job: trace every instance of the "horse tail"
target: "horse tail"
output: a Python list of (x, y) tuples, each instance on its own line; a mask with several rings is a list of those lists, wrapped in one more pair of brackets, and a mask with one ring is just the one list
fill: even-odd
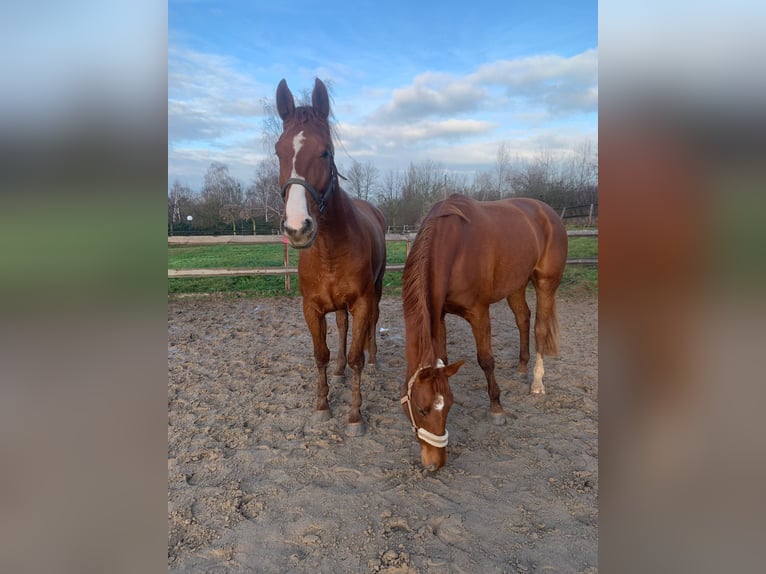
[(541, 354), (545, 356), (558, 356), (559, 352), (558, 343), (559, 345), (559, 326), (557, 317), (555, 297), (554, 295), (552, 306), (550, 313), (547, 317), (546, 334), (543, 340)]

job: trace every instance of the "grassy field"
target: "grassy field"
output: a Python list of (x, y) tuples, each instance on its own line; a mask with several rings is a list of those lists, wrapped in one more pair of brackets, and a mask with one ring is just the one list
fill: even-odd
[[(282, 267), (284, 262), (284, 247), (279, 244), (261, 245), (177, 246), (168, 247), (168, 269), (274, 267)], [(284, 276), (272, 276), (218, 277), (194, 278), (168, 278), (168, 293), (200, 293), (227, 292), (244, 293), (252, 296), (299, 295), (297, 275), (291, 277), (291, 291), (286, 292), (284, 286)], [(594, 292), (598, 289), (598, 270), (595, 266), (571, 265), (566, 268), (561, 290), (578, 289)], [(598, 257), (598, 243), (596, 237), (571, 237), (569, 241), (569, 259)], [(387, 242), (387, 262), (392, 265), (405, 263), (406, 242)], [(384, 295), (399, 295), (401, 291), (401, 272), (386, 272), (384, 279)], [(289, 248), (290, 266), (297, 266), (298, 253)]]

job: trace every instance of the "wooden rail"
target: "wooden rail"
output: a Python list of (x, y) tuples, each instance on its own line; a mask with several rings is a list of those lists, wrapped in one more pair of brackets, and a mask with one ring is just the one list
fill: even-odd
[[(290, 275), (298, 272), (297, 267), (289, 265), (289, 247), (281, 235), (252, 235), (230, 236), (168, 236), (168, 245), (175, 246), (223, 245), (234, 244), (246, 245), (253, 244), (284, 244), (285, 254), (285, 265), (281, 267), (243, 268), (182, 269), (168, 269), (168, 278), (189, 278), (231, 276), (285, 275), (285, 289), (290, 290)], [(409, 253), (410, 245), (416, 233), (406, 234), (386, 234), (386, 241), (403, 241), (407, 242), (406, 253)], [(571, 259), (567, 260), (567, 265), (598, 265), (598, 258), (586, 258), (582, 259)], [(580, 237), (585, 236), (598, 237), (598, 230), (571, 230), (566, 233), (571, 237)], [(386, 264), (386, 271), (400, 271), (404, 269), (404, 264)]]

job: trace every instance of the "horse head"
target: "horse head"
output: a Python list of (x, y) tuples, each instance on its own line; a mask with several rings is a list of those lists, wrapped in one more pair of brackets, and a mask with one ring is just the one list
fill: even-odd
[(409, 420), (421, 446), (421, 462), (428, 471), (436, 471), (446, 463), (446, 447), (448, 443), (448, 432), (446, 428), (447, 417), (454, 400), (447, 378), (455, 374), (464, 363), (462, 360), (447, 366), (439, 359), (435, 366), (427, 366), (419, 368), (402, 387), (401, 403), (405, 414)]
[(317, 77), (312, 95), (312, 105), (296, 107), (293, 96), (284, 79), (279, 83), (276, 94), (277, 111), (283, 122), (283, 131), (275, 147), (279, 162), (279, 180), (285, 205), (281, 226), (284, 234), (292, 246), (299, 249), (308, 248), (314, 243), (318, 230), (318, 220), (328, 206), (332, 192), (338, 185), (337, 179), (338, 175), (334, 160), (334, 150), (329, 122), (330, 104), (327, 88)]

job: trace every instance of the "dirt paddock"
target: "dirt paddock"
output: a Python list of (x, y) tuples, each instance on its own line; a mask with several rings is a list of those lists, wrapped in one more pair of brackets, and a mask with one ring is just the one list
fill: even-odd
[[(308, 572), (455, 573), (546, 572), (558, 573), (597, 572), (598, 526), (597, 298), (593, 295), (559, 296), (560, 357), (545, 359), (546, 396), (528, 395), (528, 375), (517, 375), (518, 335), (510, 310), (504, 303), (492, 307), (493, 344), (497, 377), (508, 418), (506, 426), (493, 426), (489, 420), (485, 377), (476, 363), (474, 342), (467, 322), (447, 316), (449, 360), (466, 359), (466, 366), (451, 380), (455, 401), (448, 420), (450, 438), (447, 465), (433, 475), (421, 469), (418, 445), (399, 404), (399, 388), (404, 376), (404, 328), (399, 298), (385, 297), (381, 303), (378, 368), (364, 371), (362, 412), (368, 425), (365, 436), (349, 439), (344, 431), (349, 399), (350, 370), (345, 385), (330, 385), (331, 420), (314, 426), (309, 422), (315, 398), (315, 372), (310, 337), (302, 316), (299, 298), (172, 298), (168, 303), (168, 560), (170, 572)], [(334, 354), (338, 335), (330, 314), (328, 343)]]

